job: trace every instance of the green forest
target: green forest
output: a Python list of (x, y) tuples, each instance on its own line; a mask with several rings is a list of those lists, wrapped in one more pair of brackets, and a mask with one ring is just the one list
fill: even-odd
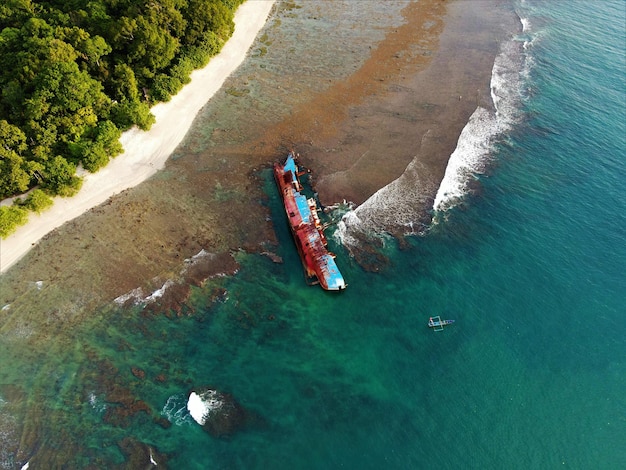
[(39, 212), (51, 204), (50, 196), (74, 194), (82, 182), (75, 172), (79, 165), (93, 173), (123, 151), (119, 139), (121, 132), (135, 125), (147, 131), (155, 120), (149, 109), (157, 102), (168, 100), (188, 82), (192, 71), (205, 65), (222, 47), (234, 30), (234, 12), (243, 0), (2, 0), (0, 7), (0, 199), (28, 193), (26, 197), (16, 199), (12, 205), (0, 207), (0, 236), (4, 237), (27, 220), (29, 210)]

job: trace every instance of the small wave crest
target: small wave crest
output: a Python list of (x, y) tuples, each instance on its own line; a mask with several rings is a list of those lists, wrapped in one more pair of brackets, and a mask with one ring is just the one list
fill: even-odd
[(530, 30), (531, 26), (530, 20), (528, 18), (520, 17), (520, 21), (522, 25), (522, 32), (524, 32), (524, 33)]
[(522, 31), (520, 35), (515, 38), (515, 40), (522, 43), (523, 48), (526, 53), (525, 59), (526, 61), (526, 72), (531, 69), (534, 64), (533, 56), (530, 53), (531, 49), (542, 39), (544, 33), (541, 27), (535, 24), (535, 20), (531, 21), (530, 17), (532, 16), (532, 8), (522, 3), (521, 9), (516, 12), (522, 27)]
[(163, 297), (167, 289), (175, 284), (173, 280), (167, 280), (161, 287), (150, 294), (146, 296), (142, 288), (139, 287), (114, 299), (114, 301), (117, 305), (122, 306), (130, 304), (135, 305), (144, 305), (152, 303)]
[[(138, 287), (126, 293), (115, 298), (113, 302), (121, 307), (138, 306), (145, 307), (160, 300), (168, 293), (168, 289), (175, 288), (185, 282), (189, 282), (185, 278), (195, 266), (204, 262), (216, 260), (217, 254), (206, 252), (203, 248), (200, 252), (190, 258), (184, 260), (184, 266), (180, 273), (180, 278), (176, 279), (167, 279), (160, 288), (154, 290), (151, 294), (147, 294), (142, 287)], [(213, 277), (231, 275), (237, 273), (236, 269), (229, 268), (222, 272), (214, 272), (206, 276)], [(203, 277), (202, 281), (208, 277)]]

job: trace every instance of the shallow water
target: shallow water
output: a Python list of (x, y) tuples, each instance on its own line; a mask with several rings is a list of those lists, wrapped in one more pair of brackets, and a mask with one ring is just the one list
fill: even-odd
[[(240, 269), (235, 277), (214, 279), (194, 290), (181, 315), (155, 314), (139, 306), (122, 309), (115, 305), (96, 311), (69, 332), (58, 321), (71, 307), (51, 307), (40, 324), (25, 324), (12, 317), (2, 325), (0, 384), (0, 467), (17, 469), (28, 460), (34, 469), (70, 462), (72, 467), (111, 467), (137, 457), (136, 463), (183, 468), (277, 468), (622, 468), (626, 463), (623, 443), (625, 399), (623, 267), (626, 263), (624, 173), (626, 83), (624, 79), (624, 5), (619, 2), (543, 2), (528, 0), (514, 4), (525, 28), (511, 33), (519, 55), (518, 78), (510, 103), (512, 120), (488, 135), (479, 167), (468, 167), (472, 184), (426, 233), (401, 245), (386, 237), (381, 250), (390, 262), (377, 273), (364, 272), (332, 236), (330, 243), (350, 287), (338, 295), (307, 287), (269, 172), (260, 171), (283, 263), (278, 265), (265, 256), (237, 253)], [(206, 385), (231, 394), (253, 416), (245, 427), (228, 438), (215, 439), (203, 431), (185, 410), (189, 391)], [(431, 314), (457, 320), (442, 332), (431, 332), (425, 324)], [(20, 438), (31, 444), (15, 453)]]

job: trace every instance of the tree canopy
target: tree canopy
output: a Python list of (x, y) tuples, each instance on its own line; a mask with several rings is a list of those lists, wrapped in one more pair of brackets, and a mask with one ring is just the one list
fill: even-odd
[(242, 0), (5, 0), (0, 7), (0, 152), (0, 198), (18, 194), (37, 184), (57, 167), (53, 162), (59, 156), (74, 165), (81, 165), (93, 172), (122, 150), (118, 143), (119, 132), (136, 125), (147, 130), (154, 121), (149, 110), (153, 102), (167, 100), (187, 82), (191, 71), (205, 64), (232, 34), (234, 10)]
[[(79, 185), (75, 172), (78, 165), (95, 172), (122, 151), (119, 139), (121, 132), (135, 125), (147, 130), (155, 120), (149, 109), (156, 101), (167, 101), (188, 81), (191, 71), (204, 65), (218, 52), (234, 30), (233, 15), (241, 0), (3, 0), (0, 6), (0, 199), (20, 194), (38, 185), (50, 194), (71, 194)], [(4, 211), (16, 220), (20, 210)]]

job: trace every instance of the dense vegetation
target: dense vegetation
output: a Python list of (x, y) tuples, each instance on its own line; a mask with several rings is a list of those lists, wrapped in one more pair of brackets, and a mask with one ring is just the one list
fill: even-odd
[(156, 101), (166, 101), (188, 82), (191, 71), (206, 64), (210, 57), (219, 51), (234, 30), (233, 13), (242, 0), (2, 0), (0, 4), (0, 199), (24, 193), (35, 186), (41, 190), (9, 207), (0, 207), (0, 236), (5, 236), (16, 223), (23, 223), (27, 209), (40, 210), (47, 205), (41, 201), (48, 195), (70, 195), (80, 187), (80, 179), (75, 175), (78, 164), (94, 172), (123, 150), (118, 140), (122, 131), (134, 125), (147, 130), (155, 120), (149, 109)]

